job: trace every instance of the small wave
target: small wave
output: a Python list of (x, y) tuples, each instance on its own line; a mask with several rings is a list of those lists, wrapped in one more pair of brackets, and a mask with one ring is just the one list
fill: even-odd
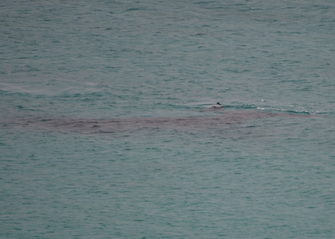
[[(267, 112), (272, 113), (277, 113), (298, 114), (305, 115), (324, 114), (328, 112), (317, 111), (314, 111), (302, 106), (283, 106), (279, 107), (271, 105), (267, 105), (247, 104), (226, 104), (228, 105), (224, 105), (223, 110), (229, 109), (234, 110), (255, 110)], [(207, 105), (203, 108), (207, 108), (210, 106), (208, 105)]]
[(73, 97), (75, 98), (81, 96), (93, 95), (94, 96), (101, 96), (101, 92), (103, 91), (103, 88), (99, 88), (99, 86), (94, 83), (86, 83), (88, 82), (81, 83), (62, 80), (51, 80), (47, 82), (38, 81), (28, 84), (23, 82), (9, 83), (0, 83), (0, 90), (3, 94), (14, 95), (19, 95), (34, 96), (41, 97), (39, 96), (54, 97)]
[(253, 104), (242, 104), (240, 105), (224, 105), (225, 108), (238, 109), (257, 109), (257, 106)]
[(289, 107), (284, 107), (266, 106), (258, 106), (257, 109), (258, 110), (266, 111), (275, 113), (277, 112), (281, 113), (298, 114), (303, 114), (307, 115), (311, 114), (315, 114), (315, 112), (305, 109), (307, 108), (301, 107), (295, 107), (297, 108)]
[(1, 91), (7, 94), (16, 94), (29, 95), (27, 94), (34, 95), (39, 95), (43, 93), (43, 91), (39, 89), (28, 87), (20, 86), (15, 84), (11, 84), (3, 83), (0, 85), (1, 89)]

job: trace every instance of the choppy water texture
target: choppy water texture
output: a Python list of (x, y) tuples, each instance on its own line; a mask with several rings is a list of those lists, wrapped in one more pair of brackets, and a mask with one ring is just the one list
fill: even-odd
[[(220, 1), (86, 1), (19, 1), (0, 2), (0, 160), (0, 238), (259, 238), (335, 238), (335, 102), (334, 98), (335, 80), (335, 2), (331, 0), (260, 1), (256, 0)], [(209, 108), (218, 101), (225, 105), (223, 109)]]

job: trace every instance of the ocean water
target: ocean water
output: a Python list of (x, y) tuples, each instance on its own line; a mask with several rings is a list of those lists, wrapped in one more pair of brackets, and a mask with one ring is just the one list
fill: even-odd
[[(210, 1), (188, 0), (171, 1), (95, 0), (67, 1), (18, 0), (0, 2), (0, 238), (118, 238), (122, 239), (181, 238), (302, 238), (335, 238), (335, 2), (331, 0), (307, 1), (216, 0)], [(225, 106), (222, 110), (209, 107), (219, 101)]]

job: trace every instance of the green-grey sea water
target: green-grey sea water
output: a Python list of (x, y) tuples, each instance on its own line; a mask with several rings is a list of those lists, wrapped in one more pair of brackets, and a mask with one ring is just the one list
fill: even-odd
[[(171, 1), (96, 0), (66, 1), (19, 0), (0, 2), (0, 238), (114, 238), (118, 239), (255, 238), (271, 239), (294, 238), (335, 239), (335, 2), (331, 0), (310, 1), (306, 0), (280, 1), (239, 0), (233, 1), (222, 0), (204, 1), (191, 0)], [(221, 102), (223, 109), (210, 108), (217, 102)]]

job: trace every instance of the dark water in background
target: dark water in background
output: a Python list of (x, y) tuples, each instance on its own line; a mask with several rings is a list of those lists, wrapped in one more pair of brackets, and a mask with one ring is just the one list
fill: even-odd
[[(304, 0), (286, 1), (80, 1), (37, 1), (7, 1), (0, 3), (0, 153), (0, 228), (0, 238), (331, 238), (335, 237), (335, 159), (334, 62), (335, 4), (332, 0), (309, 1)], [(222, 110), (212, 110), (207, 108), (218, 101), (227, 106)]]

